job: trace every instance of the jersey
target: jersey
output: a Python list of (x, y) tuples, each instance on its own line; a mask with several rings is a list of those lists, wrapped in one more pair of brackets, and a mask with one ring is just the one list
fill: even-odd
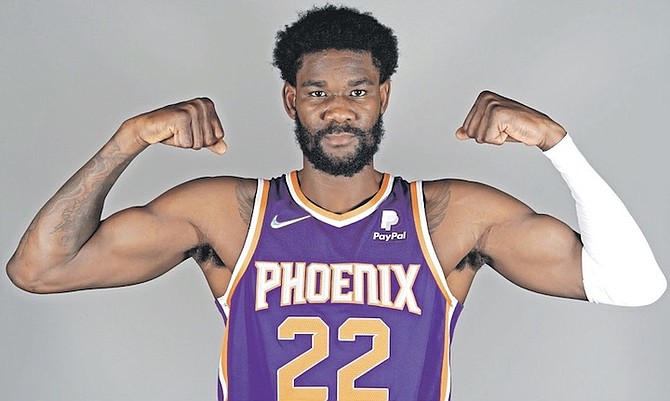
[(454, 328), (462, 307), (450, 292), (428, 234), (421, 181), (410, 182), (384, 174), (379, 191), (365, 203), (347, 213), (335, 214), (311, 202), (302, 192), (295, 172), (270, 180), (259, 180), (249, 232), (225, 294), (217, 300), (225, 325), (219, 373), (219, 400), (303, 400), (448, 400), (450, 396), (450, 346)]

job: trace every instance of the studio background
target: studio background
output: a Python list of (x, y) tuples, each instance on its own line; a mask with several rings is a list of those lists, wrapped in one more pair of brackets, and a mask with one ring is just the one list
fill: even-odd
[[(541, 110), (563, 125), (595, 168), (619, 194), (645, 233), (666, 276), (670, 275), (669, 235), (670, 209), (668, 146), (670, 3), (659, 1), (436, 1), (350, 1), (346, 3), (369, 11), (395, 30), (399, 39), (400, 59), (385, 120), (387, 133), (375, 166), (409, 179), (455, 177), (485, 182), (518, 197), (539, 212), (554, 215), (576, 228), (574, 204), (562, 179), (538, 150), (514, 144), (497, 147), (457, 141), (454, 135), (481, 89), (490, 89)], [(1, 140), (0, 259), (6, 264), (32, 217), (46, 201), (114, 132), (125, 118), (195, 96), (208, 96), (216, 103), (230, 149), (225, 156), (154, 146), (136, 159), (114, 187), (106, 203), (104, 217), (121, 208), (143, 204), (178, 183), (205, 175), (275, 176), (301, 166), (301, 156), (293, 137), (293, 124), (284, 113), (280, 99), (282, 83), (270, 60), (275, 33), (315, 1), (69, 1), (58, 2), (5, 0), (0, 3), (0, 112)], [(21, 292), (0, 274), (0, 400), (99, 400), (215, 400), (218, 361), (223, 324), (201, 272), (190, 260), (154, 281), (133, 287), (41, 296)], [(670, 366), (670, 295), (649, 307), (629, 309), (540, 296), (515, 287), (486, 266), (475, 281), (458, 324), (452, 349), (453, 401), (552, 400), (668, 400)]]

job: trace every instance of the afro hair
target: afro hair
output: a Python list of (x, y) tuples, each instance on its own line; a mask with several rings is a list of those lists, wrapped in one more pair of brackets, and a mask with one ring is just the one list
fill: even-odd
[(280, 71), (282, 79), (296, 86), (296, 75), (301, 66), (303, 56), (329, 49), (348, 50), (359, 52), (370, 52), (374, 64), (380, 72), (380, 83), (386, 82), (396, 70), (398, 59), (397, 39), (392, 30), (378, 22), (370, 13), (363, 13), (353, 8), (328, 5), (321, 8), (315, 8), (300, 14), (298, 20), (277, 33), (273, 55), (273, 63)]

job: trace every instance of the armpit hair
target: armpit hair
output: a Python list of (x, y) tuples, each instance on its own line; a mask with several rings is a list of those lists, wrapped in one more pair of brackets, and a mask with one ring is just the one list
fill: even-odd
[(217, 266), (224, 267), (225, 265), (224, 263), (212, 247), (208, 244), (201, 244), (185, 252), (185, 258), (189, 258), (192, 257), (198, 264), (205, 263), (212, 263)]
[(489, 256), (475, 249), (473, 249), (457, 264), (456, 269), (461, 270), (467, 267), (477, 270), (482, 266), (486, 264), (493, 267), (493, 259)]

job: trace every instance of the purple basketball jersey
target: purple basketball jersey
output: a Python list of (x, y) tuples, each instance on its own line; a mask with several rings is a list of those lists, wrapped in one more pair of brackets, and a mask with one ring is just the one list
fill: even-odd
[(232, 401), (303, 400), (448, 400), (450, 393), (449, 349), (454, 328), (461, 306), (450, 292), (428, 234), (421, 181), (410, 183), (385, 173), (379, 192), (366, 203), (347, 213), (335, 214), (312, 203), (299, 189), (296, 171), (279, 178), (259, 181), (249, 233), (226, 292), (217, 302), (226, 323), (222, 348), (219, 381), (219, 399)]

